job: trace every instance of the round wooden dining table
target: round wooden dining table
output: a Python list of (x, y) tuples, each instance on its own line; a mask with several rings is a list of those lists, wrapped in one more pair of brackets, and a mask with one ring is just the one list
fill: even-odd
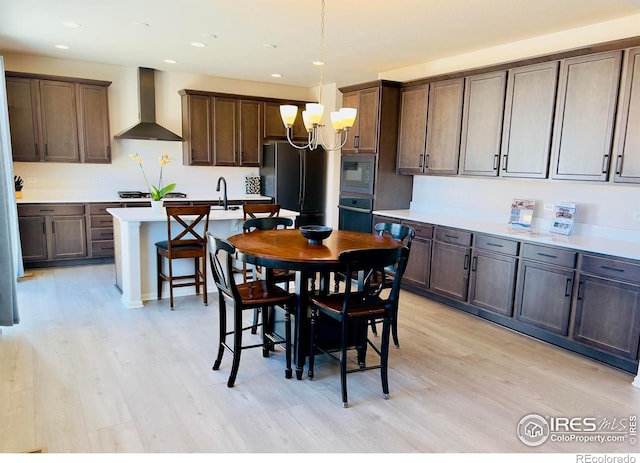
[(308, 286), (309, 278), (317, 273), (321, 274), (319, 291), (328, 291), (328, 276), (331, 272), (340, 270), (339, 254), (346, 250), (399, 247), (404, 245), (389, 236), (380, 236), (376, 234), (342, 230), (335, 230), (319, 244), (312, 244), (302, 235), (299, 229), (281, 229), (277, 230), (257, 230), (250, 233), (244, 233), (231, 236), (227, 239), (236, 247), (238, 258), (252, 264), (267, 268), (267, 279), (270, 274), (269, 269), (277, 269), (292, 270), (296, 272), (295, 288), (296, 302), (295, 333), (294, 332), (296, 373), (297, 379), (301, 379), (308, 350), (309, 317), (308, 310)]

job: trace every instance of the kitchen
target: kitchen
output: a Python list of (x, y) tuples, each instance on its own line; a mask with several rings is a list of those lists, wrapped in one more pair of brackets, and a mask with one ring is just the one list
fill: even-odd
[[(630, 233), (637, 233), (638, 225), (627, 207), (637, 196), (637, 187), (617, 185), (597, 185), (581, 182), (522, 181), (503, 179), (454, 178), (423, 176), (414, 176), (412, 206), (459, 209), (476, 217), (485, 215), (506, 222), (508, 206), (513, 197), (533, 197), (541, 203), (574, 200), (587, 206), (580, 209), (580, 221), (600, 233), (611, 224)], [(24, 199), (29, 201), (29, 194), (48, 195), (64, 194), (70, 180), (83, 197), (101, 192), (145, 188), (137, 168), (128, 157), (128, 153), (137, 153), (145, 159), (148, 167), (163, 152), (178, 160), (165, 169), (166, 179), (177, 183), (178, 189), (192, 195), (209, 194), (216, 198), (215, 181), (221, 175), (227, 178), (230, 198), (243, 196), (245, 177), (257, 174), (255, 168), (229, 167), (197, 167), (181, 165), (182, 149), (180, 142), (113, 140), (112, 145), (112, 163), (103, 165), (42, 163), (14, 163), (14, 172), (25, 180)], [(637, 16), (612, 22), (608, 28), (595, 28), (564, 32), (552, 46), (541, 39), (507, 47), (499, 47), (458, 57), (456, 62), (443, 60), (423, 66), (381, 73), (371, 77), (402, 81), (407, 81), (456, 69), (464, 69), (519, 58), (524, 54), (541, 54), (624, 37), (637, 35), (632, 26)], [(6, 70), (54, 75), (76, 75), (85, 78), (112, 81), (109, 91), (109, 113), (111, 132), (115, 134), (128, 127), (138, 119), (134, 102), (138, 100), (136, 66), (125, 67), (36, 57), (6, 52), (3, 56)], [(224, 79), (184, 73), (160, 72), (157, 76), (157, 118), (164, 126), (177, 133), (181, 133), (181, 111), (178, 91), (188, 88), (234, 94), (301, 100), (314, 100), (315, 89)], [(328, 153), (328, 165), (326, 223), (338, 227), (339, 178), (340, 166), (338, 153)], [(327, 109), (340, 107), (341, 95), (336, 84), (324, 84), (323, 100)], [(549, 220), (551, 212), (536, 209), (536, 217)]]

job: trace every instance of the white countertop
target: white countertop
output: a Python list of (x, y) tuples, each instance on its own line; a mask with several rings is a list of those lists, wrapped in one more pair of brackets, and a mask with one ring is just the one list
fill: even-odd
[[(151, 222), (166, 221), (167, 216), (164, 207), (160, 213), (155, 212), (151, 207), (130, 207), (128, 208), (108, 208), (107, 212), (122, 222)], [(209, 218), (210, 221), (223, 220), (243, 220), (243, 211), (241, 208), (234, 210), (228, 210), (212, 209)], [(279, 213), (279, 217), (285, 217), (294, 218), (300, 214), (295, 211), (285, 209), (281, 209)]]
[[(125, 189), (113, 190), (97, 190), (55, 189), (25, 189), (21, 199), (16, 200), (18, 204), (39, 203), (85, 203), (134, 202), (149, 201), (149, 198), (119, 198), (117, 191)], [(221, 194), (212, 189), (210, 190), (188, 191), (180, 191), (188, 196), (185, 198), (166, 198), (162, 201), (216, 201)], [(244, 201), (271, 200), (271, 197), (259, 195), (250, 195), (246, 194), (229, 196), (227, 201)]]
[(573, 234), (566, 236), (538, 230), (516, 229), (511, 228), (508, 224), (504, 223), (456, 214), (448, 214), (437, 211), (421, 211), (408, 209), (400, 210), (375, 210), (374, 214), (386, 216), (399, 219), (452, 227), (509, 238), (516, 240), (562, 247), (626, 258), (640, 260), (640, 233), (637, 241), (632, 241), (580, 234)]

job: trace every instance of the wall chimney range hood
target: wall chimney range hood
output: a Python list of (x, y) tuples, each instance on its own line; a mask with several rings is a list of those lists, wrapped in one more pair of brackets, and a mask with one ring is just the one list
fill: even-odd
[(155, 114), (155, 92), (154, 69), (138, 67), (139, 114), (140, 122), (128, 129), (114, 136), (115, 139), (132, 139), (151, 140), (174, 141), (183, 141), (183, 138), (156, 123)]

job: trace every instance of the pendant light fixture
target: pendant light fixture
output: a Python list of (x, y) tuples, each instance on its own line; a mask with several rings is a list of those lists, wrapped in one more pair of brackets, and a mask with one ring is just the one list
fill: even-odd
[(331, 113), (331, 122), (336, 134), (337, 139), (332, 146), (328, 145), (322, 140), (321, 129), (325, 125), (321, 122), (325, 106), (321, 105), (323, 85), (324, 53), (325, 0), (321, 0), (320, 54), (319, 60), (312, 63), (320, 68), (319, 93), (318, 103), (306, 103), (306, 110), (302, 112), (302, 118), (308, 136), (306, 145), (296, 145), (291, 138), (291, 133), (298, 111), (298, 107), (294, 105), (280, 105), (281, 118), (286, 129), (287, 140), (293, 146), (299, 149), (308, 149), (313, 150), (320, 146), (329, 151), (334, 151), (342, 148), (346, 144), (349, 129), (353, 127), (357, 113), (356, 108), (341, 108), (337, 111)]

